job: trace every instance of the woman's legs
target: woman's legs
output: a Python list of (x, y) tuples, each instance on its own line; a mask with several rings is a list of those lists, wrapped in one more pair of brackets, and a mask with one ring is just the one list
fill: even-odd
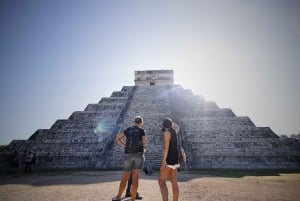
[(168, 201), (168, 189), (166, 183), (167, 177), (168, 179), (170, 169), (168, 168), (164, 168), (160, 170), (160, 175), (158, 183), (159, 183), (160, 188), (163, 200), (164, 201)]
[(177, 169), (166, 168), (162, 168), (160, 172), (159, 183), (162, 196), (163, 200), (164, 201), (168, 201), (168, 189), (166, 183), (166, 181), (170, 175), (170, 180), (172, 185), (173, 201), (178, 201), (179, 197), (179, 189), (177, 181)]
[(173, 201), (178, 201), (179, 195), (179, 189), (177, 181), (177, 169), (173, 170), (175, 169), (171, 169), (170, 175), (170, 179), (172, 186), (173, 197)]

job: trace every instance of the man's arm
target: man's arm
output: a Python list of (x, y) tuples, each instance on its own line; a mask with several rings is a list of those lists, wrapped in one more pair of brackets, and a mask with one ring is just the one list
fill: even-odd
[(183, 160), (186, 164), (186, 154), (183, 148), (181, 146), (180, 150), (182, 157)]
[(125, 135), (123, 132), (119, 134), (116, 138), (117, 143), (122, 147), (125, 148), (126, 145), (122, 139), (126, 136)]
[(175, 131), (177, 135), (179, 132), (180, 127), (179, 126), (177, 123), (173, 122), (172, 123), (172, 127)]

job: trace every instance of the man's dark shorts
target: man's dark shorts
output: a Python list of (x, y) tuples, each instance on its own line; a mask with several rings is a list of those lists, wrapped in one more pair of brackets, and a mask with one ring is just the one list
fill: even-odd
[(144, 156), (142, 152), (139, 152), (135, 154), (125, 154), (124, 169), (124, 171), (132, 171), (134, 169), (141, 169), (139, 170), (143, 169), (144, 161)]

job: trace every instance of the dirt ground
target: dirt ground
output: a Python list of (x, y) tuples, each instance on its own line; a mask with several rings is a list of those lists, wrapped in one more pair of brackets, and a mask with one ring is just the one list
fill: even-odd
[[(116, 195), (122, 171), (72, 171), (70, 172), (53, 172), (35, 173), (18, 176), (16, 175), (0, 175), (0, 201), (110, 201), (112, 197)], [(224, 175), (216, 176), (198, 172), (194, 172), (187, 174), (180, 171), (178, 176), (180, 193), (180, 201), (250, 201), (264, 201), (268, 200), (273, 201), (300, 201), (300, 173), (281, 173), (265, 176), (249, 176), (245, 175), (233, 176)], [(161, 201), (161, 196), (157, 180), (159, 172), (156, 172), (149, 177), (142, 172), (138, 191), (143, 197), (143, 201)], [(169, 195), (169, 200), (172, 200), (172, 193), (170, 184), (168, 181)]]

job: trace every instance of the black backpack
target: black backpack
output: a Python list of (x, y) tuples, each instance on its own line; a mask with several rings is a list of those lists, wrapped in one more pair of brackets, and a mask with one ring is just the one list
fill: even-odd
[(142, 137), (140, 129), (137, 127), (131, 127), (129, 131), (128, 135), (126, 135), (126, 143), (125, 152), (127, 153), (134, 154), (139, 152), (143, 152), (142, 141)]

